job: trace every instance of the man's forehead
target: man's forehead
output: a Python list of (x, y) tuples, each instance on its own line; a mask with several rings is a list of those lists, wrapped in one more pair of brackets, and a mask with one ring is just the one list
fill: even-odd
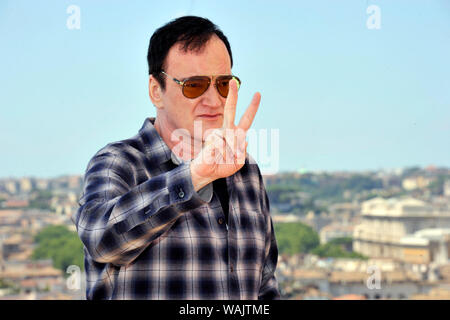
[(200, 49), (190, 50), (184, 51), (182, 43), (177, 43), (170, 49), (166, 58), (166, 68), (168, 72), (178, 73), (182, 72), (184, 76), (186, 73), (192, 73), (192, 75), (198, 74), (198, 72), (202, 72), (205, 74), (221, 73), (225, 74), (231, 72), (231, 61), (225, 45), (219, 38), (215, 39), (213, 37)]

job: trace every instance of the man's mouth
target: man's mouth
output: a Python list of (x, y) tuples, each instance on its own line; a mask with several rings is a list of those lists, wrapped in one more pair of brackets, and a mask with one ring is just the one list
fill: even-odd
[(209, 120), (214, 120), (218, 119), (223, 115), (219, 113), (217, 114), (202, 114), (198, 116), (198, 117)]

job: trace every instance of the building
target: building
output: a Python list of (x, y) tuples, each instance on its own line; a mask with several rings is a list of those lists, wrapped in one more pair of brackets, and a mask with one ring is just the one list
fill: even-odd
[(410, 299), (413, 300), (450, 300), (450, 288), (448, 287), (440, 288), (442, 287), (438, 287), (430, 290), (428, 293), (424, 294), (416, 294), (411, 296)]
[(11, 199), (4, 201), (2, 206), (5, 208), (23, 208), (28, 207), (29, 203), (29, 201), (27, 200), (14, 199)]
[(345, 238), (349, 237), (351, 238), (353, 234), (354, 226), (345, 224), (334, 223), (326, 226), (322, 228), (319, 234), (320, 238), (320, 244), (324, 244), (334, 239), (339, 238)]
[(5, 269), (5, 263), (3, 255), (3, 241), (1, 237), (0, 238), (0, 272), (3, 272)]
[(434, 181), (434, 179), (432, 178), (421, 176), (412, 176), (414, 177), (410, 177), (403, 179), (402, 183), (402, 187), (406, 190), (425, 189), (430, 183)]
[(361, 208), (360, 204), (356, 202), (349, 202), (345, 203), (336, 203), (329, 206), (329, 210), (331, 215), (336, 218), (338, 218), (341, 220), (349, 221), (356, 216), (359, 215)]
[[(42, 263), (40, 262), (34, 263), (23, 263), (7, 265), (5, 269), (0, 272), (0, 278), (5, 279), (10, 283), (15, 284), (20, 289), (20, 293), (24, 295), (32, 294), (34, 295), (40, 292), (62, 292), (61, 288), (63, 288), (65, 283), (62, 271), (54, 268), (51, 265), (51, 261), (47, 262)], [(6, 292), (5, 296), (7, 297), (11, 294)]]
[(443, 188), (443, 195), (446, 197), (450, 197), (450, 180), (446, 180), (444, 183)]
[(411, 260), (417, 263), (428, 263), (432, 262), (443, 263), (448, 257), (448, 231), (444, 230), (450, 228), (450, 212), (436, 209), (423, 201), (408, 197), (384, 199), (380, 198), (375, 198), (362, 203), (361, 218), (361, 223), (356, 226), (353, 233), (353, 250), (369, 257), (383, 257), (397, 259), (403, 261)]
[(416, 232), (411, 236), (402, 237), (401, 242), (403, 246), (403, 260), (412, 263), (423, 263), (425, 264), (433, 262), (436, 264), (441, 265), (445, 264), (449, 261), (450, 255), (450, 229), (436, 228), (431, 229), (423, 229)]
[(317, 232), (320, 232), (321, 229), (326, 226), (332, 223), (333, 219), (330, 215), (325, 212), (315, 213), (311, 210), (306, 215), (306, 216), (301, 219), (301, 223), (302, 222), (311, 227)]
[(296, 222), (300, 221), (300, 218), (297, 216), (292, 214), (282, 215), (281, 215), (277, 214), (279, 215), (273, 215), (272, 217), (273, 223), (283, 223)]
[(367, 299), (407, 299), (414, 295), (421, 294), (425, 294), (429, 292), (434, 285), (423, 281), (415, 274), (411, 272), (400, 271), (381, 272), (380, 277), (379, 286), (370, 286), (371, 279), (371, 275), (366, 272), (358, 272), (332, 271), (328, 279), (329, 283), (329, 292), (335, 297), (343, 296), (351, 294), (355, 294), (359, 296), (363, 296)]
[(1, 209), (0, 212), (0, 226), (20, 226), (20, 222), (23, 216), (23, 210), (19, 210)]
[(17, 186), (16, 181), (12, 180), (9, 180), (4, 182), (4, 187), (6, 191), (10, 194), (16, 194), (16, 193), (18, 190)]
[[(332, 259), (312, 259), (314, 256), (304, 256), (301, 260), (282, 258), (282, 267), (277, 273), (282, 294), (290, 299), (322, 299), (326, 298), (349, 299), (407, 299), (415, 295), (425, 295), (440, 284), (437, 280), (424, 277), (427, 270), (414, 270), (403, 263), (388, 258), (363, 260), (346, 258)], [(445, 279), (450, 273), (450, 264), (439, 269), (440, 278)]]
[(32, 181), (28, 178), (21, 178), (20, 180), (19, 178), (19, 183), (20, 191), (26, 193), (31, 191), (32, 189)]

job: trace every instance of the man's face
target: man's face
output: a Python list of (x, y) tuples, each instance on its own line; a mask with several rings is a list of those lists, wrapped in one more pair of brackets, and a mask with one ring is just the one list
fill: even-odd
[[(182, 92), (182, 87), (170, 78), (172, 77), (165, 76), (166, 86), (165, 91), (161, 93), (163, 104), (163, 108), (159, 110), (158, 116), (163, 116), (161, 120), (165, 122), (165, 130), (172, 131), (179, 128), (187, 129), (193, 138), (194, 134), (194, 121), (200, 121), (202, 126), (202, 136), (206, 129), (222, 127), (224, 107), (226, 98), (221, 97), (212, 81), (207, 91), (197, 98), (191, 99), (185, 97)], [(178, 43), (170, 49), (166, 58), (166, 72), (171, 76), (180, 80), (193, 76), (206, 75), (218, 75), (231, 74), (231, 61), (225, 45), (217, 36), (213, 35), (200, 52), (185, 52), (181, 51)], [(202, 137), (195, 137), (198, 139)]]

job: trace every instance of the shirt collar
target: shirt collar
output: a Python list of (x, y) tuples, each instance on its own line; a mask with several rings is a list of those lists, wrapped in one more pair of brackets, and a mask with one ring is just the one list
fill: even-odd
[(163, 163), (171, 160), (174, 164), (179, 165), (184, 162), (176, 154), (172, 152), (154, 127), (155, 117), (150, 117), (145, 119), (143, 125), (139, 131), (139, 134), (143, 140), (144, 144), (145, 151), (149, 159), (158, 163)]

